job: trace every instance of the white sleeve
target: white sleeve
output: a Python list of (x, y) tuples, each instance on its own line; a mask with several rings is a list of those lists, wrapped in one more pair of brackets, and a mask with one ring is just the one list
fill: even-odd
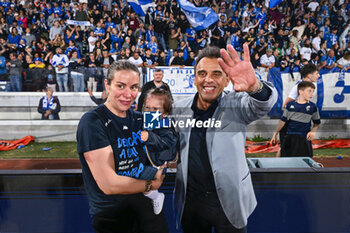
[(64, 55), (64, 66), (67, 67), (69, 66), (69, 59), (67, 55)]
[(55, 67), (57, 63), (57, 57), (55, 54), (52, 59), (51, 64)]
[(291, 90), (288, 97), (294, 100), (296, 100), (298, 96), (297, 85), (295, 85)]
[(260, 62), (261, 64), (266, 65), (266, 56), (265, 53), (262, 57), (261, 55)]
[(275, 56), (272, 55), (271, 58), (272, 56), (272, 63), (275, 63)]

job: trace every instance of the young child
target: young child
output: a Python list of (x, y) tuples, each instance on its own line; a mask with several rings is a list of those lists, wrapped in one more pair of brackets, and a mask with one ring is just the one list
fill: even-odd
[[(314, 103), (310, 101), (313, 95), (315, 90), (315, 85), (311, 82), (307, 81), (303, 81), (298, 84), (297, 90), (298, 89), (299, 96), (297, 100), (292, 101), (287, 104), (280, 121), (273, 136), (271, 140), (272, 145), (276, 145), (276, 137), (278, 133), (283, 127), (287, 122), (288, 124), (287, 132), (283, 143), (281, 147), (281, 156), (286, 157), (305, 156), (312, 157), (313, 155), (311, 140), (313, 140), (320, 123), (320, 118), (319, 113), (317, 107)], [(311, 130), (311, 121), (313, 122), (313, 126)]]
[[(141, 140), (145, 142), (146, 148), (145, 146), (146, 153), (150, 162), (152, 166), (145, 166), (143, 171), (140, 175), (139, 179), (151, 180), (153, 179), (158, 167), (169, 161), (175, 160), (177, 150), (178, 136), (173, 128), (161, 128), (159, 129), (154, 129), (151, 131), (141, 131)], [(159, 88), (155, 88), (150, 90), (146, 95), (143, 110), (147, 112), (155, 112), (159, 111), (161, 115), (161, 118), (165, 118), (171, 113), (172, 107), (172, 100), (171, 96), (169, 92), (163, 89)], [(153, 190), (144, 194), (145, 196), (151, 199), (153, 204), (154, 212), (157, 216), (161, 212), (163, 205), (165, 195), (157, 190)]]

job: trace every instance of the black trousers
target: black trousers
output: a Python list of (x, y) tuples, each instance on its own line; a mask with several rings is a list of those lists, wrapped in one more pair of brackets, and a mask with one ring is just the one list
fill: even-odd
[(155, 215), (153, 211), (153, 207), (150, 199), (146, 197), (142, 194), (134, 194), (125, 199), (118, 207), (109, 209), (105, 211), (99, 213), (93, 216), (93, 227), (97, 233), (169, 233), (168, 227), (165, 216), (163, 210), (159, 215)]
[(204, 194), (192, 193), (188, 193), (186, 198), (186, 202), (182, 219), (181, 223), (184, 233), (212, 233), (213, 228), (215, 229), (215, 233), (246, 233), (246, 227), (242, 229), (238, 229), (232, 226), (232, 225), (227, 218), (222, 208), (216, 193), (208, 193)]
[(307, 140), (306, 138), (296, 134), (287, 134), (284, 139), (281, 150), (281, 157), (313, 157), (313, 152), (312, 145), (311, 141)]

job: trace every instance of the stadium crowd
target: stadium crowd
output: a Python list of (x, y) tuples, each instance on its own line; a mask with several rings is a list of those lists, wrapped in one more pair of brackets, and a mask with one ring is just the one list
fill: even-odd
[(41, 91), (48, 86), (54, 90), (82, 92), (90, 89), (102, 91), (103, 87), (102, 82), (111, 63), (116, 60), (129, 59), (145, 73), (146, 67), (165, 66), (190, 66), (194, 64), (196, 56), (200, 50), (209, 45), (215, 45), (222, 48), (231, 43), (239, 53), (245, 41), (249, 44), (252, 65), (264, 73), (273, 67), (278, 67), (283, 71), (289, 70), (293, 78), (293, 72), (297, 72), (306, 64), (310, 62), (322, 69), (331, 69), (336, 67), (347, 71), (350, 61), (349, 21), (350, 13), (350, 0), (311, 0), (305, 1), (285, 0), (276, 7), (271, 9), (266, 7), (264, 1), (236, 0), (190, 0), (196, 7), (206, 6), (212, 8), (218, 15), (219, 20), (204, 31), (196, 31), (187, 20), (176, 1), (156, 0), (156, 8), (150, 8), (144, 17), (137, 15), (125, 0), (114, 2), (109, 5), (101, 0), (82, 1), (74, 0), (58, 1), (36, 0), (32, 1), (18, 0), (9, 2), (0, 2), (0, 81), (9, 81), (8, 91)]

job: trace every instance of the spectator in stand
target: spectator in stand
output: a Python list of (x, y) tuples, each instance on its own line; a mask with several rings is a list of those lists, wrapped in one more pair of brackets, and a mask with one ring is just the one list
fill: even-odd
[(182, 38), (181, 29), (182, 28), (179, 28), (175, 29), (171, 29), (170, 35), (168, 40), (169, 48), (170, 50), (174, 50), (177, 49), (177, 48), (179, 44), (180, 39)]
[(97, 39), (101, 40), (101, 38), (102, 40), (105, 34), (106, 33), (104, 28), (102, 28), (102, 26), (100, 22), (97, 22), (96, 27), (93, 31), (94, 33), (97, 37)]
[(186, 35), (188, 44), (191, 49), (195, 49), (196, 36), (196, 32), (190, 23), (189, 26), (186, 30), (185, 35)]
[(56, 91), (56, 85), (57, 83), (55, 70), (50, 63), (47, 67), (45, 74), (46, 78), (47, 76), (47, 81), (46, 86), (50, 88), (55, 91)]
[(317, 36), (312, 39), (312, 46), (313, 50), (311, 50), (315, 53), (319, 53), (318, 52), (321, 48), (321, 43), (323, 35), (323, 32), (321, 30), (317, 30), (317, 32), (316, 30)]
[[(138, 68), (140, 72), (140, 74), (142, 74), (142, 70), (143, 64), (144, 63), (142, 58), (139, 56), (139, 52), (136, 51), (134, 52), (132, 57), (128, 58), (128, 62), (129, 61), (138, 67)], [(139, 76), (142, 77), (142, 75)]]
[(101, 66), (103, 70), (103, 74), (105, 78), (107, 75), (108, 67), (109, 69), (110, 65), (114, 62), (114, 59), (110, 56), (109, 55), (109, 54), (107, 50), (103, 50), (102, 54), (103, 56), (102, 63), (101, 61)]
[(6, 58), (0, 54), (0, 81), (7, 81), (7, 75), (6, 62)]
[(197, 43), (195, 49), (195, 50), (200, 49), (204, 49), (208, 44), (208, 36), (206, 31), (201, 31), (200, 34), (199, 38), (198, 36), (196, 41)]
[(182, 41), (181, 41), (179, 46), (178, 49), (178, 50), (180, 49), (182, 50), (184, 55), (183, 56), (184, 60), (186, 60), (188, 56), (189, 51), (191, 51), (191, 47), (189, 47), (188, 42)]
[(58, 20), (57, 19), (54, 23), (54, 26), (50, 28), (49, 40), (50, 39), (52, 41), (58, 36), (63, 36), (63, 30), (61, 26), (60, 25)]
[(70, 40), (71, 41), (75, 42), (79, 37), (80, 36), (78, 32), (76, 30), (77, 26), (75, 25), (73, 28), (71, 27), (70, 26), (66, 27), (65, 31), (64, 40), (66, 44), (69, 44)]
[(218, 21), (217, 25), (215, 27), (212, 31), (211, 44), (212, 46), (216, 46), (220, 48), (224, 48), (226, 45), (224, 35), (225, 37), (225, 33), (222, 22), (220, 21)]
[(6, 64), (9, 70), (9, 77), (10, 81), (11, 89), (13, 92), (21, 92), (22, 90), (22, 60), (18, 59), (16, 53), (12, 52), (11, 54), (10, 52), (10, 61)]
[(68, 92), (68, 75), (69, 57), (68, 59), (67, 55), (63, 54), (62, 50), (59, 46), (59, 48), (56, 48), (56, 53), (53, 57), (51, 64), (55, 67), (57, 80), (60, 92), (64, 92), (62, 91)]
[(76, 44), (72, 39), (70, 42), (69, 40), (69, 45), (66, 49), (64, 53), (66, 55), (70, 57), (73, 50), (77, 52), (77, 54), (78, 58), (82, 58), (82, 57), (79, 50), (76, 46)]
[(18, 33), (18, 29), (15, 27), (11, 27), (13, 28), (9, 30), (12, 32), (8, 35), (8, 42), (9, 46), (13, 49), (16, 49), (21, 39), (21, 37)]
[(85, 86), (84, 76), (84, 72), (82, 63), (82, 59), (78, 57), (78, 51), (76, 50), (71, 50), (71, 54), (70, 52), (71, 57), (69, 61), (70, 75), (73, 82), (74, 92), (84, 92)]
[(149, 25), (147, 32), (146, 30), (145, 40), (146, 38), (146, 43), (152, 42), (151, 41), (152, 36), (155, 36), (154, 26), (151, 24), (152, 25)]
[(164, 51), (160, 51), (159, 56), (158, 56), (156, 61), (159, 67), (160, 66), (168, 66), (167, 61), (166, 53)]
[(177, 49), (177, 53), (178, 53), (176, 57), (174, 57), (173, 61), (169, 64), (172, 66), (184, 66), (185, 64), (185, 59), (183, 57), (183, 52), (180, 48), (178, 51)]
[(330, 49), (334, 44), (338, 43), (338, 37), (337, 32), (338, 30), (335, 26), (333, 29), (332, 27), (331, 33), (327, 36), (326, 41), (327, 39), (327, 49)]
[(118, 55), (116, 60), (127, 60), (129, 58), (126, 54), (126, 51), (123, 47), (120, 51), (120, 54)]
[(166, 19), (164, 17), (160, 17), (160, 16), (161, 15), (157, 14), (156, 18), (153, 22), (154, 25), (154, 29), (157, 41), (158, 41), (164, 51), (167, 51), (167, 49), (164, 37), (164, 33), (168, 31), (168, 27), (166, 23)]
[(99, 105), (105, 103), (105, 102), (107, 99), (107, 94), (105, 90), (101, 92), (101, 98), (96, 98), (93, 94), (93, 93), (91, 89), (89, 89), (87, 90), (92, 101), (97, 105)]
[(46, 86), (46, 78), (44, 74), (46, 65), (45, 65), (43, 60), (41, 58), (37, 57), (38, 58), (34, 58), (33, 61), (35, 63), (29, 64), (29, 69), (27, 73), (26, 79), (30, 79), (32, 83), (30, 92), (31, 91), (33, 91), (40, 92), (44, 90)]
[(100, 76), (99, 68), (101, 64), (101, 63), (96, 60), (96, 56), (95, 53), (91, 52), (90, 54), (89, 52), (89, 56), (85, 61), (85, 62), (84, 66), (86, 67), (88, 76), (88, 89), (92, 89), (94, 93), (95, 91), (96, 93), (98, 82), (103, 80), (99, 80)]
[(311, 57), (312, 50), (311, 47), (310, 40), (308, 39), (307, 38), (304, 42), (304, 46), (301, 48), (300, 53), (301, 59), (307, 59), (305, 60), (310, 61)]
[(337, 66), (336, 62), (335, 53), (333, 49), (330, 49), (328, 52), (326, 62), (326, 64), (324, 68), (327, 69), (331, 69)]
[(156, 36), (153, 36), (152, 35), (151, 40), (147, 45), (147, 49), (148, 48), (150, 49), (153, 56), (157, 55), (158, 51), (159, 51), (159, 47), (158, 45)]
[(97, 42), (97, 38), (94, 32), (95, 31), (90, 31), (90, 36), (88, 38), (89, 51), (90, 53), (94, 51), (96, 40)]
[(126, 37), (124, 43), (123, 42), (122, 48), (126, 49), (130, 49), (131, 45), (131, 41), (130, 37)]
[(78, 9), (75, 13), (75, 20), (78, 21), (87, 21), (89, 20), (87, 12), (84, 10), (82, 4), (78, 4)]
[(130, 19), (128, 21), (128, 28), (132, 30), (134, 32), (138, 27), (139, 29), (139, 22), (137, 18), (136, 17), (134, 12), (133, 11), (130, 15)]
[(337, 61), (337, 67), (343, 71), (347, 71), (350, 67), (350, 52), (348, 51), (346, 52), (345, 52), (344, 56)]
[(50, 89), (52, 88), (47, 87), (45, 90), (46, 94), (45, 96), (41, 98), (38, 107), (38, 112), (42, 114), (41, 120), (59, 120), (59, 113), (61, 109), (60, 103), (58, 98), (57, 96), (53, 96), (54, 90)]
[(275, 57), (273, 55), (273, 51), (271, 49), (267, 49), (265, 54), (260, 58), (260, 66), (263, 67), (265, 72), (266, 72), (270, 71), (268, 70), (275, 66)]
[(195, 64), (195, 53), (194, 51), (190, 51), (189, 56), (189, 58), (188, 56), (185, 62), (185, 66), (194, 66)]
[(144, 67), (153, 68), (158, 65), (156, 62), (156, 61), (151, 51), (151, 49), (147, 48), (145, 54), (145, 56), (143, 58), (143, 65)]
[(319, 58), (318, 54), (317, 53), (313, 53), (312, 52), (311, 57), (310, 63), (316, 65), (314, 66), (318, 66)]
[(164, 75), (162, 70), (160, 69), (155, 69), (153, 73), (153, 80), (148, 82), (143, 85), (140, 96), (139, 97), (137, 106), (137, 110), (141, 112), (143, 107), (145, 98), (147, 93), (151, 90), (156, 88), (160, 88), (165, 90), (169, 92), (171, 94), (170, 88), (169, 87), (163, 80)]
[(176, 27), (181, 29), (179, 29), (181, 33), (181, 36), (182, 34), (184, 40), (186, 41), (184, 42), (187, 42), (187, 38), (185, 34), (188, 27), (189, 27), (189, 23), (185, 15), (183, 14), (185, 13), (180, 13), (180, 17), (177, 20)]
[(21, 37), (26, 40), (26, 46), (30, 46), (33, 40), (34, 42), (36, 39), (34, 35), (30, 33), (32, 32), (31, 31), (30, 27), (27, 27), (25, 30), (25, 34)]

